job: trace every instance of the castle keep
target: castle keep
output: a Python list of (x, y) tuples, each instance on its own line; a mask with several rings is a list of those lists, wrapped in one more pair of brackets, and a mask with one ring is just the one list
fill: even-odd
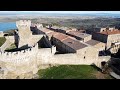
[[(42, 24), (31, 24), (31, 21), (23, 20), (21, 20), (16, 22), (16, 27), (17, 25), (18, 30), (14, 31), (16, 32), (14, 36), (5, 36), (6, 40), (7, 39), (5, 43), (1, 46), (0, 59), (0, 68), (1, 66), (0, 73), (0, 78), (4, 78), (2, 79), (9, 78), (34, 78), (34, 76), (38, 71), (38, 70), (42, 68), (46, 68), (52, 65), (79, 65), (83, 64), (88, 65), (95, 64), (97, 67), (102, 68), (101, 63), (102, 62), (107, 62), (110, 58), (110, 56), (99, 56), (100, 52), (104, 51), (105, 49), (105, 43), (95, 40), (92, 39), (92, 36), (83, 32), (78, 31), (75, 29), (72, 31), (67, 28), (67, 30), (61, 30), (50, 27), (51, 28), (43, 27)], [(17, 44), (15, 45), (17, 46), (16, 51), (10, 51), (8, 52), (4, 50), (12, 44), (13, 43)]]
[[(18, 43), (18, 47), (22, 47), (23, 46), (29, 44), (29, 39), (31, 38), (32, 34), (31, 29), (30, 31), (31, 21), (27, 20), (29, 21), (23, 20), (25, 21), (19, 20), (21, 21), (17, 21), (16, 24), (17, 27), (19, 31), (18, 32), (18, 38), (19, 36)], [(30, 45), (28, 45), (28, 46), (29, 46)]]

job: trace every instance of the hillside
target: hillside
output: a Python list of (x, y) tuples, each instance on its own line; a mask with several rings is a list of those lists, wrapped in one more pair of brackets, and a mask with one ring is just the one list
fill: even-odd
[(14, 16), (0, 16), (0, 21), (3, 22), (14, 22), (20, 20), (26, 19), (27, 20), (31, 20), (33, 24), (34, 23), (43, 23), (50, 24), (54, 23), (61, 26), (72, 27), (78, 28), (83, 27), (85, 28), (83, 29), (88, 29), (92, 27), (93, 26), (103, 27), (110, 26), (115, 26), (119, 28), (120, 26), (120, 18), (118, 17), (113, 18), (111, 17), (102, 17), (104, 16), (100, 17), (99, 15), (97, 16), (89, 16), (91, 15), (87, 16), (83, 15), (79, 16), (81, 15), (71, 16), (73, 15), (69, 16), (54, 16), (56, 15), (51, 16), (47, 15), (49, 16), (45, 15), (46, 16), (38, 15), (33, 15), (35, 16), (29, 15), (27, 16), (23, 15), (17, 16), (18, 15)]

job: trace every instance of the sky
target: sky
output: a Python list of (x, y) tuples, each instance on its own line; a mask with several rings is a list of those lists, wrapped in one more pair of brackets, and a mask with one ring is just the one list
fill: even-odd
[(7, 14), (11, 13), (18, 14), (23, 14), (27, 13), (25, 14), (30, 13), (34, 13), (32, 12), (37, 13), (46, 13), (47, 14), (52, 13), (65, 14), (89, 14), (102, 13), (106, 13), (110, 14), (108, 13), (115, 14), (120, 14), (120, 11), (0, 11), (0, 14), (4, 14), (2, 13)]

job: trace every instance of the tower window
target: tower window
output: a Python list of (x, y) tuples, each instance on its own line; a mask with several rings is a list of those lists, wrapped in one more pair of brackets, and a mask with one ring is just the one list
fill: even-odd
[(84, 58), (85, 60), (85, 55)]

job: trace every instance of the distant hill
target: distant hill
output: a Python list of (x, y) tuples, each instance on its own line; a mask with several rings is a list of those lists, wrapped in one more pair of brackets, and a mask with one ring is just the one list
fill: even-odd
[(41, 13), (33, 12), (35, 13), (31, 12), (33, 13), (29, 12), (23, 13), (18, 12), (16, 13), (0, 13), (0, 16), (34, 16), (32, 15), (39, 16), (78, 16), (76, 17), (81, 16), (85, 16), (89, 17), (87, 16), (91, 17), (89, 16), (94, 17), (109, 17), (116, 18), (120, 18), (120, 14), (108, 13), (89, 13), (83, 14), (85, 13), (78, 13), (80, 14), (76, 13), (78, 14), (74, 13), (76, 14), (71, 13), (73, 14), (68, 13), (64, 14), (60, 13), (54, 13), (56, 12), (52, 13)]

